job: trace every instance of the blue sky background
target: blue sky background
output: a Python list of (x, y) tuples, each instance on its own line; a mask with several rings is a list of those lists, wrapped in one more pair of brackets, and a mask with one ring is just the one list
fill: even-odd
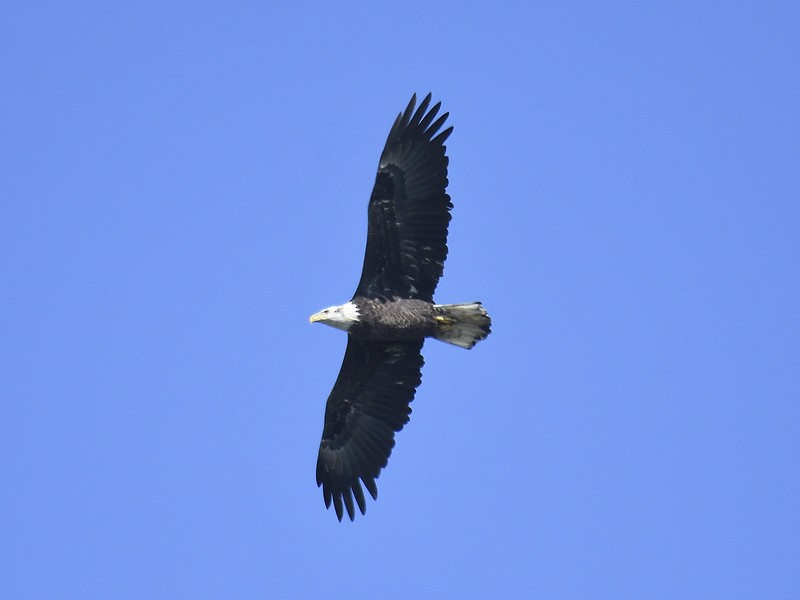
[[(791, 2), (558, 3), (295, 3), (2, 3), (0, 17), (0, 598), (328, 598), (798, 598), (800, 589), (800, 6)], [(442, 302), (483, 300), (494, 318), (494, 334), (470, 352), (429, 341), (421, 389), (366, 517), (342, 524), (325, 508), (313, 474), (325, 402), (345, 352), (343, 333), (307, 323), (312, 311), (350, 299), (360, 273), (366, 230), (366, 206), (384, 137), (413, 92), (430, 92), (451, 112), (450, 191), (455, 205), (447, 267), (436, 298)]]

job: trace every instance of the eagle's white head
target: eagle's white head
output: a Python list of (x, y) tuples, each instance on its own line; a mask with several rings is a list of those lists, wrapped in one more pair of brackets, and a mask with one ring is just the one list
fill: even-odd
[(310, 323), (321, 322), (332, 327), (346, 331), (350, 328), (351, 325), (359, 321), (359, 310), (356, 304), (352, 302), (348, 302), (342, 305), (326, 308), (312, 315), (309, 319)]

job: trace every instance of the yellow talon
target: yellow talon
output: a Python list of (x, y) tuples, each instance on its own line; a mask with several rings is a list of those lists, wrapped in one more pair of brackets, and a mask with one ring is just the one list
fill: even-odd
[(435, 319), (439, 325), (440, 328), (444, 329), (448, 329), (458, 321), (453, 318), (442, 315), (435, 315)]

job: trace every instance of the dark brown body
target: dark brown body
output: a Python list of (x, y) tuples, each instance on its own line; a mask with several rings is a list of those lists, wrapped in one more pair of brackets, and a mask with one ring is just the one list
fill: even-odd
[(357, 297), (352, 300), (359, 307), (359, 321), (349, 329), (349, 333), (354, 337), (367, 340), (383, 340), (381, 341), (419, 339), (431, 336), (436, 328), (437, 322), (435, 317), (438, 313), (433, 303), (415, 299), (378, 299)]

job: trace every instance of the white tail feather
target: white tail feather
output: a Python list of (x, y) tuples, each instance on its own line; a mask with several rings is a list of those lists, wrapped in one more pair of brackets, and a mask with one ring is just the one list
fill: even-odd
[(440, 305), (433, 306), (437, 312), (436, 318), (438, 323), (433, 335), (436, 339), (468, 349), (473, 347), (477, 342), (486, 338), (491, 331), (491, 320), (487, 312), (482, 306), (480, 302)]

